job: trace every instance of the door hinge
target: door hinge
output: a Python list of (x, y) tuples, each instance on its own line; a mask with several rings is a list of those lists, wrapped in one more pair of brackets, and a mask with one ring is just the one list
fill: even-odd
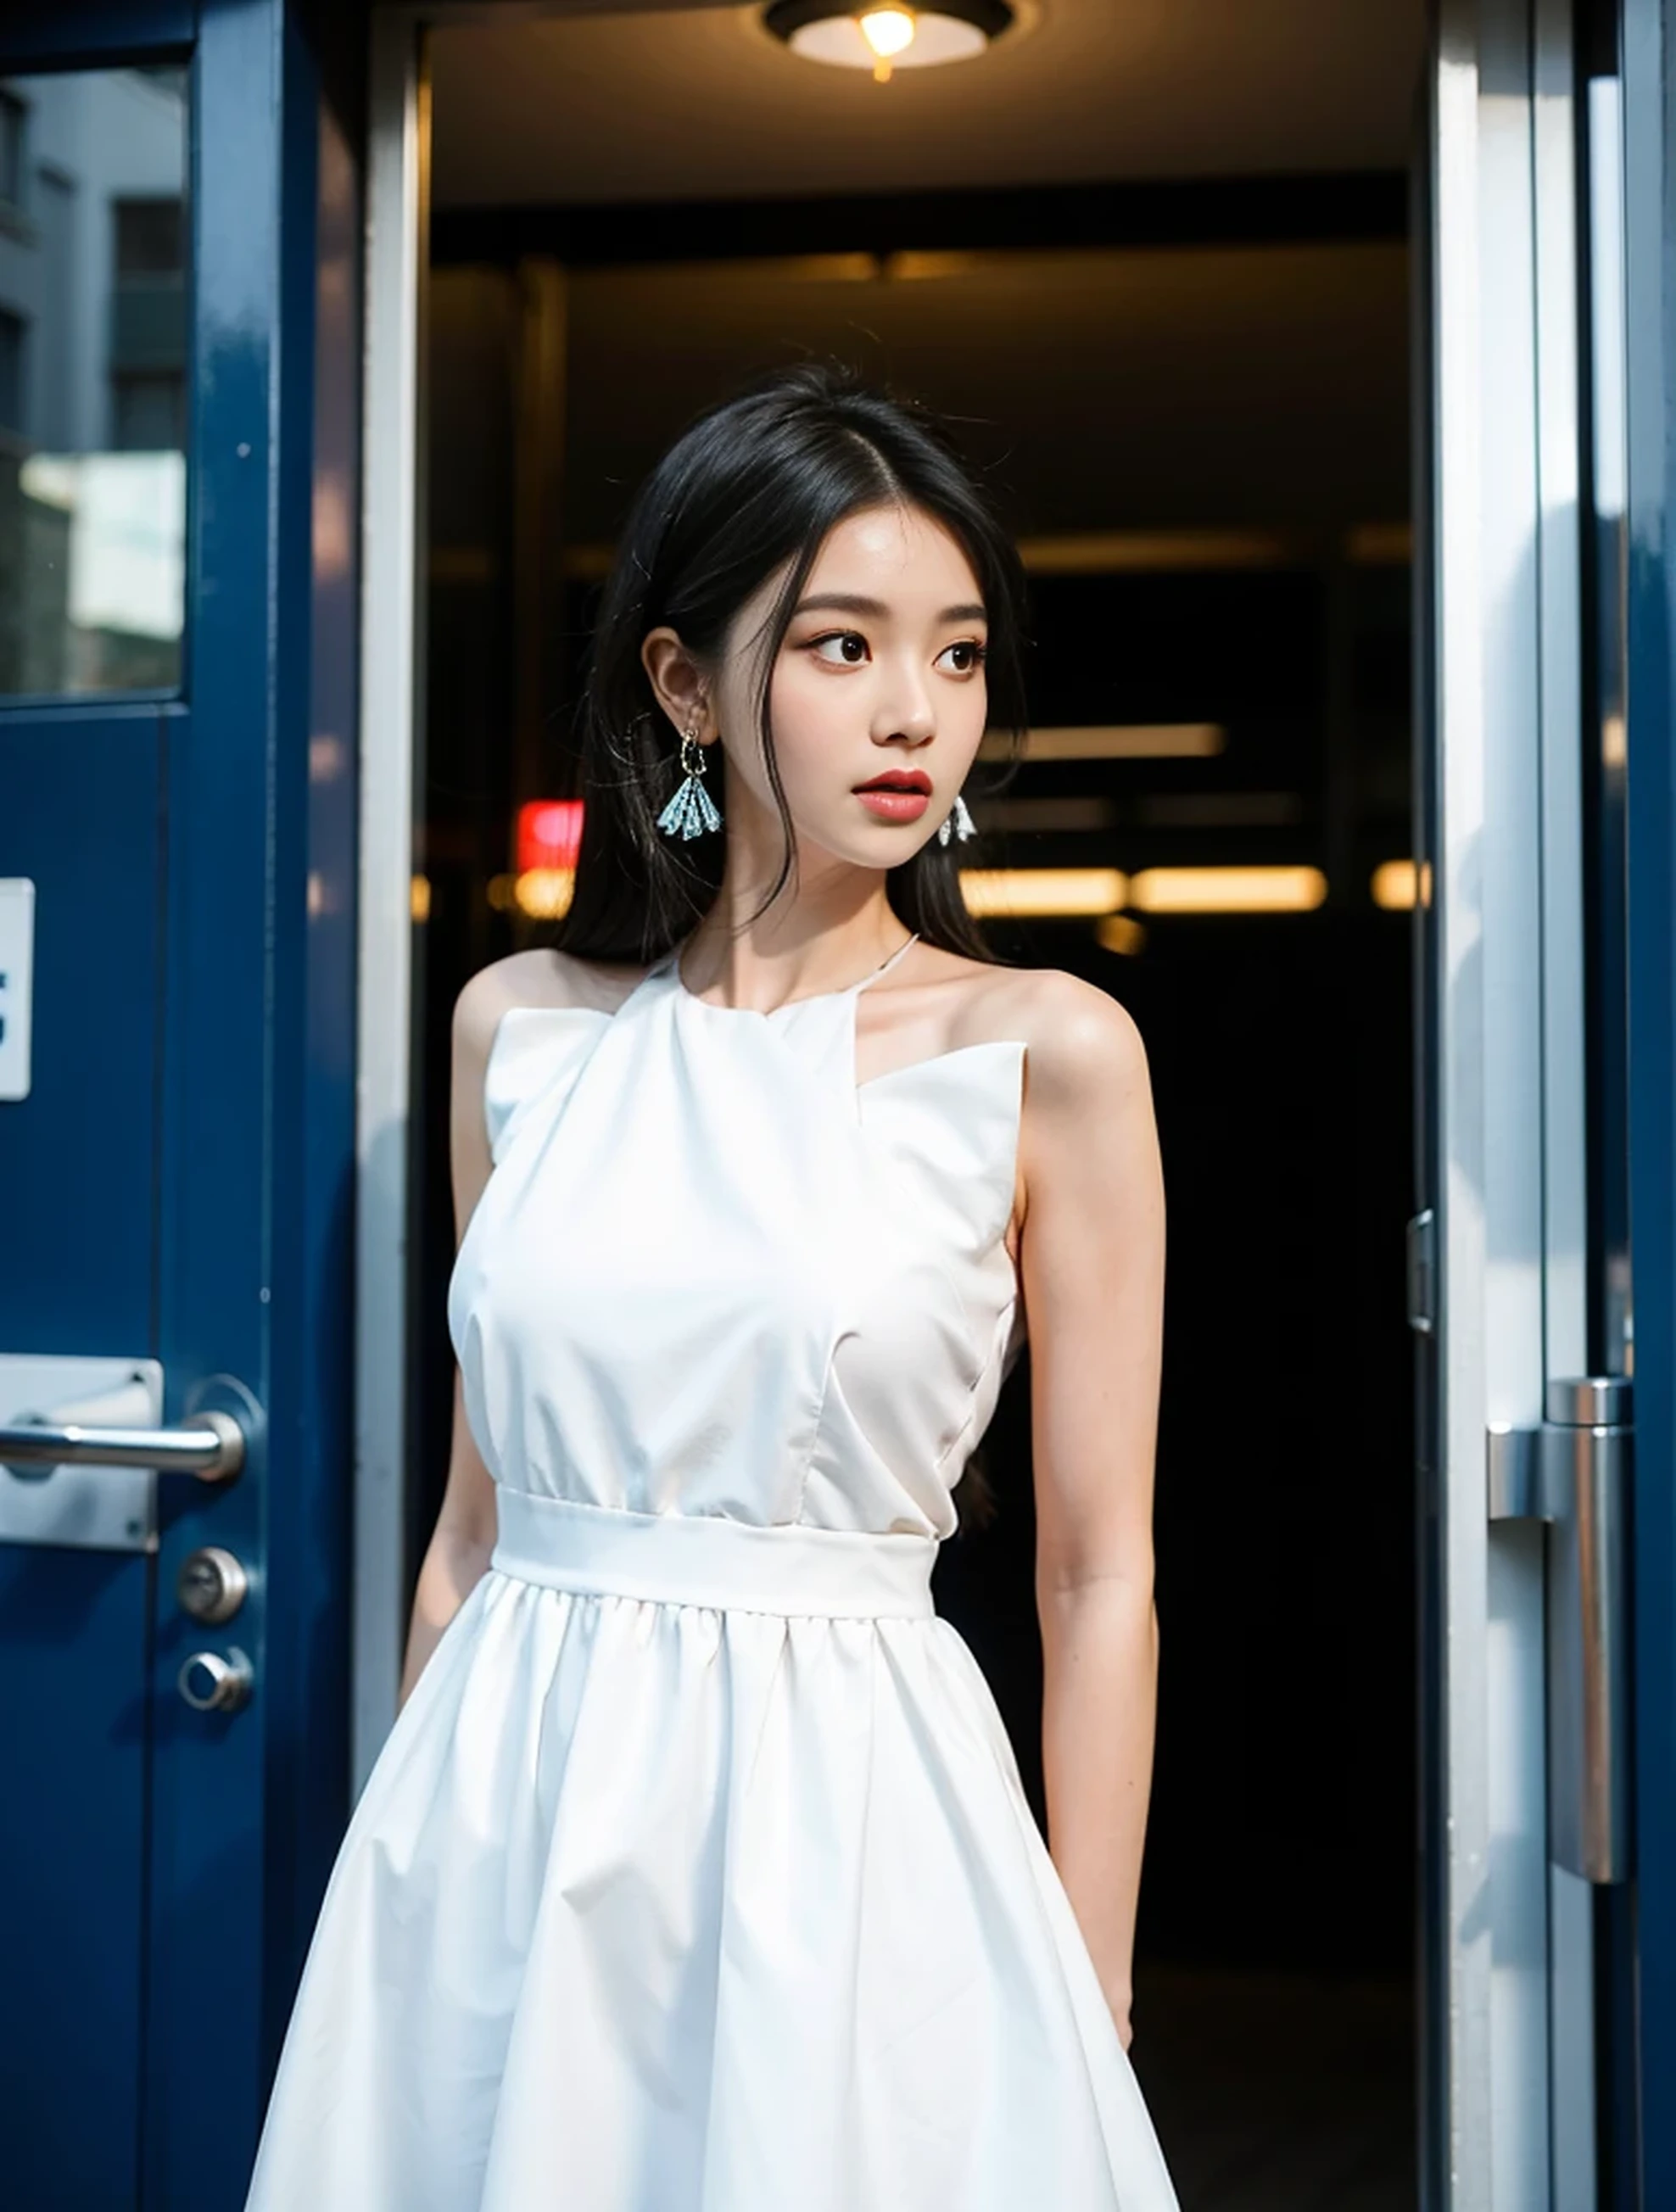
[(1630, 1802), (1629, 1562), (1633, 1443), (1632, 1385), (1625, 1376), (1555, 1380), (1545, 1387), (1544, 1422), (1532, 1427), (1492, 1423), (1487, 1432), (1487, 1506), (1491, 1520), (1533, 1519), (1546, 1524), (1545, 1595), (1550, 1855), (1558, 1863), (1597, 1884), (1624, 1881), (1630, 1872)]

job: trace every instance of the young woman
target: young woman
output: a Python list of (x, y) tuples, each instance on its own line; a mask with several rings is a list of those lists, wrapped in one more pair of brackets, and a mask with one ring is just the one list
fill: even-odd
[[(1143, 1048), (1119, 1007), (1070, 975), (995, 965), (962, 905), (956, 860), (970, 821), (961, 793), (987, 725), (1019, 720), (1017, 559), (942, 436), (920, 414), (837, 373), (805, 368), (710, 412), (675, 445), (638, 498), (601, 611), (585, 731), (586, 830), (562, 944), (497, 962), (462, 992), (455, 1018), (452, 1163), (460, 1237), (448, 1312), (459, 1368), (452, 1469), (416, 1592), (401, 1715), (358, 1806), (329, 1889), (282, 2057), (249, 2203), (269, 2212), (1165, 2212), (1175, 2200), (1127, 2058), (1132, 1938), (1150, 1781), (1157, 1656), (1150, 1528), (1164, 1244), (1159, 1164)], [(1050, 1858), (985, 1679), (928, 1595), (937, 1544), (956, 1527), (956, 1489), (1022, 1341), (1029, 1312)]]

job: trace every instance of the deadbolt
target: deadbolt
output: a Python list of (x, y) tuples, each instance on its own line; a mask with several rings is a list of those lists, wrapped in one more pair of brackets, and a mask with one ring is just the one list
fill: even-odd
[(183, 1699), (197, 1711), (234, 1711), (248, 1702), (253, 1682), (253, 1671), (247, 1656), (234, 1646), (224, 1656), (211, 1652), (197, 1652), (188, 1656), (179, 1672), (178, 1686)]
[(210, 1546), (193, 1550), (182, 1562), (176, 1579), (177, 1597), (181, 1608), (197, 1621), (211, 1626), (223, 1624), (239, 1612), (249, 1591), (249, 1578), (244, 1565), (234, 1554), (222, 1547)]

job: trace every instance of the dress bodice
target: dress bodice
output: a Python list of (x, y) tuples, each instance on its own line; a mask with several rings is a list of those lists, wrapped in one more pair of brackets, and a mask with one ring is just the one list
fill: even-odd
[(953, 1492), (1023, 1339), (1023, 1303), (1005, 1240), (1013, 1201), (1025, 1045), (1011, 1040), (970, 1045), (855, 1084), (856, 1000), (908, 947), (860, 983), (761, 1013), (702, 1001), (681, 981), (677, 947), (650, 969), (615, 1011), (519, 1006), (502, 1016), (491, 1046), (484, 1094), (494, 1170), (466, 1230), (449, 1285), (448, 1318), (472, 1435), (497, 1482), (536, 1494), (638, 1512), (722, 1516), (756, 1523), (949, 1535), (956, 1525)]

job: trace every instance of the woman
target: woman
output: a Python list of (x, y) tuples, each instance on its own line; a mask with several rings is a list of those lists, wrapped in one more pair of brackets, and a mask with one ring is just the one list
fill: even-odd
[[(448, 1488), (418, 1582), (400, 1717), (356, 1810), (328, 1892), (282, 2062), (249, 2203), (267, 2212), (1158, 2212), (1175, 2201), (1128, 2062), (1131, 1947), (1150, 1778), (1157, 1645), (1149, 1533), (1163, 1291), (1163, 1200), (1145, 1056), (1125, 1013), (1072, 976), (994, 965), (960, 902), (961, 788), (991, 719), (1018, 723), (1017, 556), (939, 434), (914, 411), (837, 373), (804, 368), (709, 413), (665, 457), (635, 504), (600, 615), (585, 731), (586, 832), (562, 945), (513, 955), (470, 981), (455, 1013), (452, 1162), (460, 1244), (447, 1302), (459, 1373)], [(1024, 1334), (1031, 1325), (1049, 1858), (985, 1680), (928, 1595), (936, 1546), (956, 1528), (955, 1489)]]

